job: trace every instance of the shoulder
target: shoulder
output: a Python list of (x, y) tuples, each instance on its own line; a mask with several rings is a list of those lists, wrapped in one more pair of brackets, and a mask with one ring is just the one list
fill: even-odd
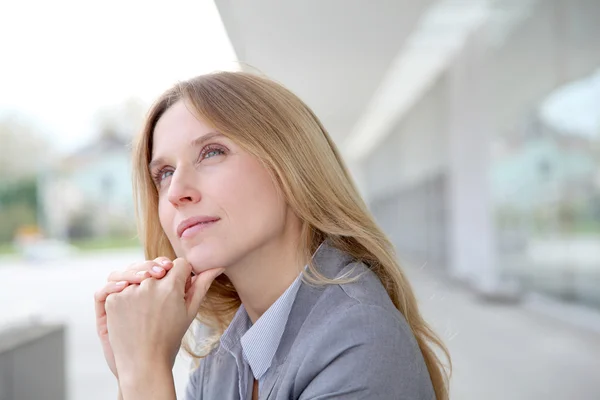
[(416, 339), (405, 318), (395, 307), (377, 276), (363, 264), (354, 262), (343, 268), (338, 276), (348, 276), (352, 281), (326, 287), (303, 325), (300, 338), (305, 338), (311, 342), (310, 348), (315, 350), (314, 357), (326, 357), (353, 347), (362, 346), (369, 349), (370, 353), (386, 357), (390, 355), (401, 356), (406, 360), (410, 359), (418, 363), (423, 361)]
[(306, 337), (311, 343), (309, 347), (310, 352), (314, 353), (314, 357), (335, 357), (342, 353), (359, 346), (365, 348), (369, 353), (377, 358), (384, 358), (391, 355), (402, 358), (406, 361), (413, 360), (417, 364), (423, 359), (415, 337), (404, 317), (398, 310), (389, 308), (372, 302), (363, 302), (349, 297), (344, 301), (331, 307), (323, 306), (322, 315), (312, 321), (307, 320), (310, 332), (303, 332), (302, 337)]
[(405, 393), (415, 399), (431, 399), (432, 387), (427, 368), (416, 339), (405, 318), (394, 306), (376, 275), (361, 263), (350, 264), (341, 272), (356, 277), (352, 282), (327, 286), (301, 329), (291, 354), (297, 369), (296, 382), (299, 386), (307, 388), (306, 394), (310, 393), (316, 395), (325, 391), (343, 387), (354, 390), (344, 394), (356, 398), (384, 398), (392, 393)]
[(342, 313), (347, 316), (353, 315), (354, 318), (361, 318), (380, 314), (385, 319), (389, 317), (400, 322), (405, 322), (403, 317), (393, 304), (387, 292), (376, 274), (364, 264), (360, 262), (349, 262), (334, 277), (341, 283), (327, 285), (314, 310), (324, 310), (328, 315)]
[(295, 348), (296, 368), (294, 379), (298, 387), (303, 389), (301, 399), (323, 398), (381, 399), (394, 398), (428, 400), (433, 399), (433, 388), (427, 367), (415, 338), (401, 314), (393, 312), (379, 305), (356, 302), (342, 309), (331, 313), (328, 319), (322, 321), (321, 328), (299, 334), (302, 339)]

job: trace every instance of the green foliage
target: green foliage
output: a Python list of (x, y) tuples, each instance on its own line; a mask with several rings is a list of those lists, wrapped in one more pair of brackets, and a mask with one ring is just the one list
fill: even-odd
[(26, 180), (9, 183), (0, 184), (0, 243), (7, 243), (12, 241), (19, 227), (36, 225), (37, 217), (37, 186), (35, 180)]
[(9, 184), (0, 184), (0, 208), (8, 207), (15, 204), (24, 204), (35, 209), (37, 206), (37, 186), (35, 180), (28, 180), (19, 181)]

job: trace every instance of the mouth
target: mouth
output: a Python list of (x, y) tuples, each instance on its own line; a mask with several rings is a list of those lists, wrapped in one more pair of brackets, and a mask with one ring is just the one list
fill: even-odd
[(221, 219), (217, 217), (199, 216), (201, 217), (195, 217), (189, 218), (183, 221), (179, 224), (177, 229), (177, 233), (180, 238), (187, 238), (193, 236), (197, 233), (206, 229), (213, 225)]

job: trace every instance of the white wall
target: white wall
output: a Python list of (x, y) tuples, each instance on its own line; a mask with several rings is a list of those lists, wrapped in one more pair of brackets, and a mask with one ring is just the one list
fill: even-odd
[(441, 79), (433, 85), (428, 93), (415, 107), (405, 119), (399, 122), (385, 141), (370, 156), (365, 164), (366, 185), (370, 201), (375, 200), (442, 172), (446, 169), (448, 162), (447, 151), (447, 139), (445, 135), (445, 127), (447, 119), (446, 85), (445, 79)]

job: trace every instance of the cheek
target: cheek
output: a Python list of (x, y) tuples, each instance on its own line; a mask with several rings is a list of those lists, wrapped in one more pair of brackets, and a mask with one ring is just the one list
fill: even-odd
[(242, 174), (238, 174), (235, 178), (227, 180), (227, 184), (221, 192), (224, 207), (228, 214), (239, 222), (243, 222), (254, 225), (257, 228), (278, 224), (284, 216), (286, 207), (285, 203), (279, 194), (269, 174), (261, 168), (249, 168)]
[(174, 232), (173, 222), (174, 214), (173, 209), (168, 202), (163, 200), (159, 199), (158, 210), (158, 214), (160, 223), (163, 230), (166, 234), (172, 244), (175, 233)]

